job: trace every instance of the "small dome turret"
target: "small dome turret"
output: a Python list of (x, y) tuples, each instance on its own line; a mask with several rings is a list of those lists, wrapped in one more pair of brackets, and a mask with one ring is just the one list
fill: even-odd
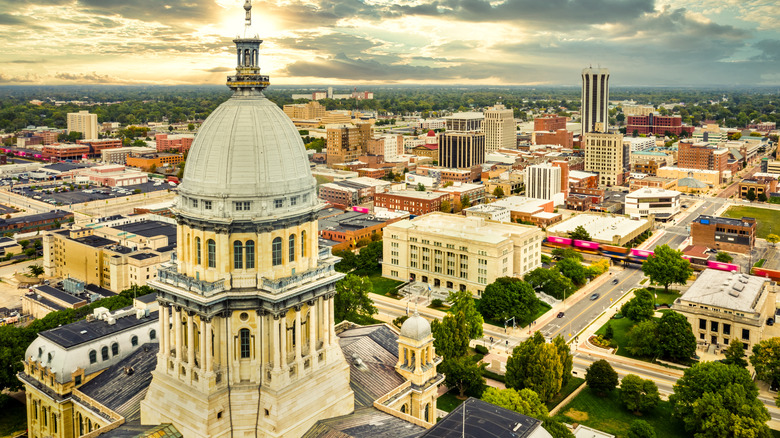
[(400, 336), (411, 339), (416, 341), (420, 341), (425, 339), (431, 335), (431, 328), (430, 323), (416, 312), (415, 314), (404, 322), (401, 328)]

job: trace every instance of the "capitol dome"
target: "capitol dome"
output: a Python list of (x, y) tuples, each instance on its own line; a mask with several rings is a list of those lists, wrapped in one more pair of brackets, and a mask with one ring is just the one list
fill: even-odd
[(416, 341), (420, 341), (425, 339), (431, 335), (431, 327), (428, 321), (417, 313), (410, 317), (402, 324), (400, 336), (408, 338)]

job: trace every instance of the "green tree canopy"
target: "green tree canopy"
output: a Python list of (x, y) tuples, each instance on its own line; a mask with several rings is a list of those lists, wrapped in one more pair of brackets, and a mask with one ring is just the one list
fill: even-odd
[(774, 234), (769, 234), (766, 238), (766, 240), (774, 246), (776, 245), (776, 243), (780, 242), (780, 235)]
[(350, 274), (348, 274), (345, 278), (336, 283), (336, 292), (334, 302), (334, 311), (336, 322), (347, 320), (360, 324), (370, 323), (373, 315), (377, 312), (369, 295), (373, 290), (371, 281), (366, 277), (362, 277)]
[(513, 317), (521, 321), (528, 321), (537, 313), (541, 305), (531, 286), (523, 280), (511, 277), (501, 277), (486, 287), (479, 304), (479, 310), (486, 318), (503, 321)]
[(461, 398), (468, 394), (479, 398), (483, 393), (485, 386), (485, 379), (482, 374), (482, 371), (487, 364), (480, 364), (473, 362), (468, 356), (463, 356), (447, 360), (439, 366), (439, 370), (445, 374), (445, 384), (449, 387), (457, 388)]
[(621, 401), (627, 409), (635, 413), (648, 412), (655, 408), (660, 402), (660, 397), (658, 389), (655, 383), (649, 379), (643, 379), (636, 375), (632, 374), (628, 374), (622, 380), (620, 386), (619, 393)]
[(33, 264), (35, 265), (30, 265), (28, 269), (29, 269), (31, 275), (35, 276), (33, 277), (38, 277), (38, 276), (43, 274), (44, 273), (44, 269), (41, 265), (37, 264)]
[(691, 326), (686, 317), (679, 313), (674, 311), (669, 311), (664, 313), (657, 325), (657, 331), (658, 353), (662, 356), (677, 361), (681, 361), (689, 359), (695, 353), (696, 347), (696, 339), (692, 331)]
[(652, 318), (655, 311), (653, 294), (645, 289), (641, 289), (634, 291), (634, 297), (622, 305), (620, 311), (621, 314), (635, 322), (643, 321)]
[(689, 261), (682, 258), (682, 252), (671, 248), (665, 244), (655, 248), (654, 255), (649, 257), (642, 265), (642, 270), (653, 282), (664, 286), (667, 293), (671, 284), (679, 284), (684, 285), (693, 273), (691, 266)]
[(431, 329), (434, 340), (435, 351), (447, 361), (456, 358), (462, 357), (467, 355), (469, 342), (469, 333), (464, 314), (461, 312), (454, 314), (450, 313), (446, 314), (440, 323), (437, 319), (431, 322)]
[(627, 438), (656, 438), (657, 436), (654, 429), (650, 424), (643, 420), (633, 420), (626, 435)]
[(733, 257), (729, 254), (725, 252), (721, 251), (717, 253), (716, 257), (716, 261), (724, 263), (730, 263), (733, 261)]
[(498, 186), (496, 186), (493, 192), (493, 195), (498, 198), (503, 198), (505, 195), (502, 187)]
[(654, 319), (649, 319), (634, 325), (629, 331), (626, 337), (626, 348), (632, 355), (649, 357), (654, 356), (657, 352), (658, 335), (657, 332), (657, 323)]
[(780, 381), (780, 337), (772, 337), (774, 338), (765, 339), (753, 346), (750, 361), (754, 368), (758, 378), (767, 382)]
[(576, 438), (567, 426), (551, 417), (546, 417), (542, 423), (542, 427), (554, 438)]
[(542, 400), (548, 401), (558, 393), (561, 389), (564, 364), (557, 347), (551, 343), (547, 343), (542, 335), (537, 331), (534, 336), (522, 342), (514, 348), (512, 355), (508, 358), (506, 368), (506, 386), (518, 390), (527, 388), (532, 390), (538, 394)]
[(483, 329), (484, 319), (477, 309), (471, 292), (467, 291), (454, 291), (449, 294), (448, 300), (451, 304), (451, 313), (456, 314), (460, 312), (464, 315), (467, 331), (470, 339), (475, 339), (481, 337), (483, 333)]
[(575, 285), (584, 285), (590, 272), (580, 261), (572, 258), (564, 258), (556, 263), (555, 268), (557, 270), (565, 277), (571, 280)]
[(504, 389), (500, 389), (489, 387), (482, 393), (482, 400), (533, 418), (542, 419), (548, 416), (549, 412), (546, 406), (536, 393), (529, 389), (522, 389), (518, 391), (512, 388)]
[(450, 213), (452, 210), (452, 206), (449, 200), (445, 199), (446, 200), (443, 200), (441, 204), (440, 209), (441, 212)]
[(580, 225), (576, 227), (573, 231), (569, 232), (569, 237), (573, 239), (580, 240), (590, 241), (591, 240), (591, 236), (590, 235), (584, 227)]
[(563, 299), (571, 295), (576, 288), (570, 279), (564, 276), (557, 270), (552, 269), (536, 268), (525, 275), (524, 280), (531, 285), (533, 289), (559, 299)]
[(669, 398), (673, 411), (673, 416), (684, 421), (686, 431), (699, 437), (769, 437), (769, 430), (765, 423), (769, 420), (769, 413), (758, 398), (758, 389), (746, 369), (717, 362), (700, 362), (687, 369), (674, 386), (674, 392)]
[(555, 248), (550, 252), (554, 259), (559, 260), (570, 258), (580, 261), (584, 260), (582, 254), (570, 248)]
[(737, 338), (733, 338), (724, 352), (725, 358), (722, 363), (730, 364), (745, 368), (749, 364), (745, 358), (746, 354), (745, 353), (744, 344)]
[(752, 202), (756, 200), (756, 194), (755, 189), (751, 187), (752, 188), (749, 188), (745, 196), (748, 201)]
[(610, 392), (618, 386), (618, 375), (607, 361), (602, 359), (591, 364), (586, 371), (585, 381), (589, 388), (590, 388), (596, 393), (602, 396)]

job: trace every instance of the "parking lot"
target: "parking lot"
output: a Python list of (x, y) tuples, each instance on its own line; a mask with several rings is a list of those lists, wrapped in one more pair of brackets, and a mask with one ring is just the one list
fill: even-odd
[(26, 187), (14, 187), (13, 192), (29, 198), (35, 199), (56, 206), (68, 206), (82, 203), (123, 197), (143, 193), (154, 192), (174, 188), (167, 181), (155, 180), (142, 184), (118, 187), (103, 187), (95, 185), (80, 184), (57, 181), (49, 181)]

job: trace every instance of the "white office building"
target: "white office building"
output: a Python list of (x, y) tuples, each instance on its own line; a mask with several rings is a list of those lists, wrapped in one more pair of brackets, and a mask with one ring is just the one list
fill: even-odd
[(563, 204), (564, 198), (562, 187), (562, 168), (547, 163), (543, 164), (528, 166), (525, 170), (526, 196), (530, 198), (553, 200), (555, 205)]
[(657, 220), (667, 220), (680, 212), (680, 192), (671, 190), (652, 188), (643, 188), (626, 195), (625, 200), (625, 214), (632, 218), (642, 218), (654, 215)]
[(513, 110), (507, 108), (503, 105), (497, 104), (496, 106), (488, 108), (484, 112), (483, 132), (485, 133), (485, 148), (487, 153), (493, 152), (499, 149), (515, 149), (517, 142), (516, 127), (513, 115)]

